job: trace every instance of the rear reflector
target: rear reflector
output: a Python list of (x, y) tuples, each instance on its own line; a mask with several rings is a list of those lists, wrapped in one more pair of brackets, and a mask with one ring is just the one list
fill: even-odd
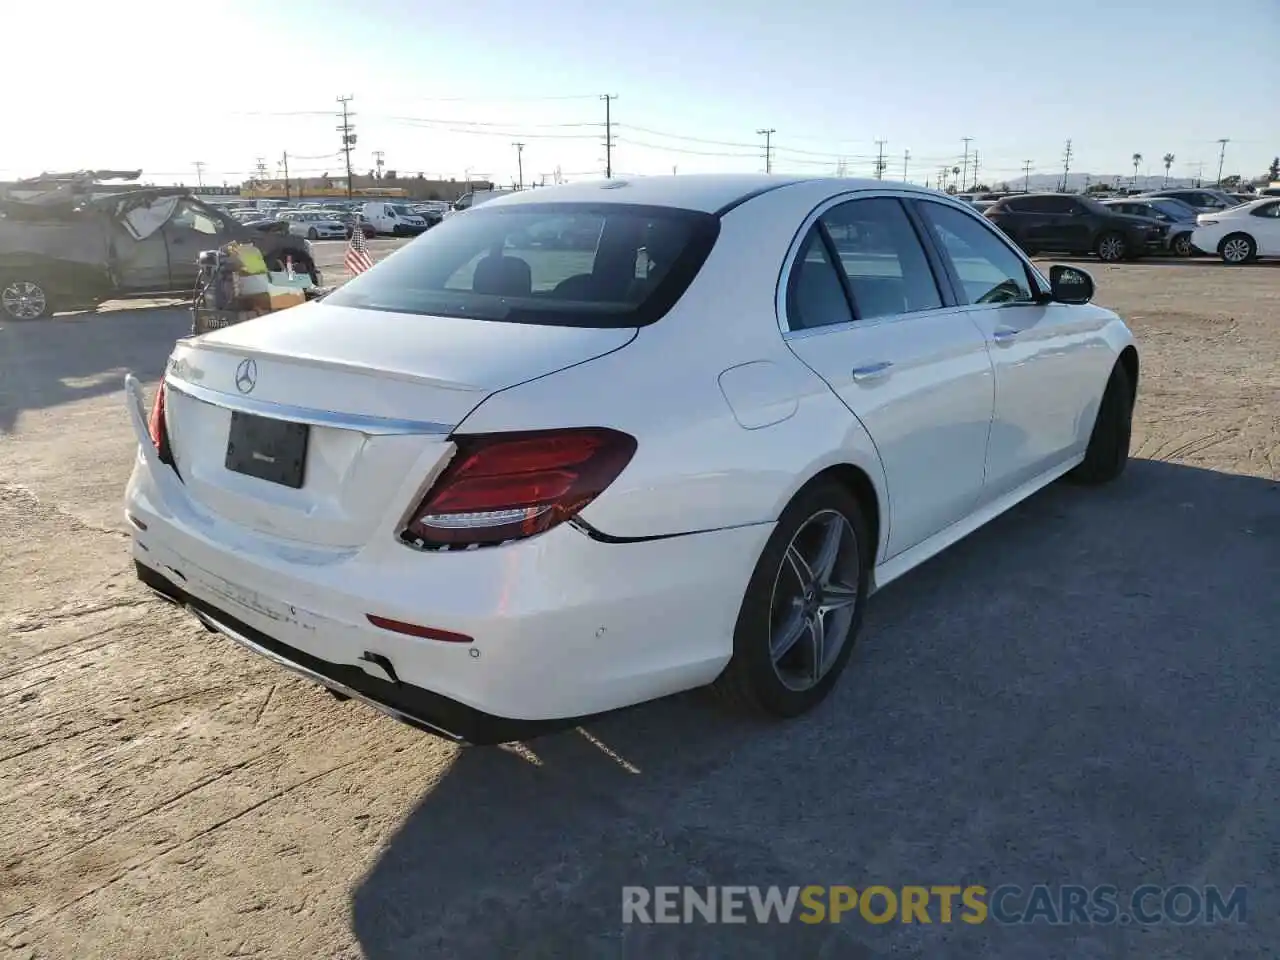
[(419, 638), (454, 643), (473, 643), (473, 638), (457, 633), (400, 621), (371, 614), (366, 614), (368, 621), (373, 625), (385, 630)]
[(571, 428), (571, 429), (454, 437), (458, 451), (407, 524), (406, 539), (420, 546), (464, 546), (499, 543), (541, 533), (574, 516), (611, 484), (628, 464), (636, 451), (636, 441), (630, 435), (606, 428)]

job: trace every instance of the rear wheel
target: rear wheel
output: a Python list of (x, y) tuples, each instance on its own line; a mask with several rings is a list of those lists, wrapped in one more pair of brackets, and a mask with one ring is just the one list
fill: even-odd
[(1084, 459), (1068, 476), (1078, 483), (1094, 485), (1112, 481), (1123, 473), (1129, 457), (1134, 399), (1133, 385), (1123, 363), (1117, 361), (1106, 386)]
[(1224, 262), (1231, 265), (1240, 265), (1252, 261), (1256, 255), (1256, 245), (1252, 237), (1242, 233), (1235, 233), (1229, 235), (1222, 240), (1219, 246), (1218, 251)]
[(783, 512), (751, 575), (735, 629), (733, 658), (711, 688), (728, 705), (759, 714), (783, 718), (797, 716), (815, 707), (828, 695), (848, 663), (861, 621), (874, 551), (869, 541), (868, 527), (855, 496), (835, 481), (822, 481), (802, 491)]
[(309, 229), (307, 235), (307, 239), (313, 241), (318, 240), (319, 236), (318, 231), (314, 227)]
[(1103, 262), (1114, 263), (1124, 259), (1127, 254), (1127, 244), (1122, 234), (1112, 232), (1103, 234), (1098, 240), (1095, 248), (1098, 256)]
[(52, 312), (52, 301), (50, 295), (42, 284), (29, 278), (18, 277), (0, 279), (0, 309), (5, 317), (12, 320), (34, 320), (49, 316)]

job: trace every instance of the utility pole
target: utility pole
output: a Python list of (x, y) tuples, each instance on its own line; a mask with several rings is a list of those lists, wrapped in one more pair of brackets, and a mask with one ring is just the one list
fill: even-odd
[(522, 142), (515, 142), (512, 144), (516, 149), (517, 153), (518, 173), (518, 188), (523, 190), (523, 177), (522, 154), (525, 144)]
[(1202, 187), (1203, 161), (1198, 161), (1196, 165), (1197, 169), (1197, 172), (1195, 180), (1196, 189)]
[(1070, 164), (1072, 153), (1072, 142), (1069, 138), (1065, 143), (1064, 158), (1064, 168), (1061, 192), (1067, 192), (1068, 179), (1070, 168)]
[(910, 150), (904, 150), (903, 167), (903, 181), (907, 183), (907, 177), (908, 165), (910, 157)]
[(938, 184), (937, 189), (945, 191), (948, 170), (946, 166), (941, 166), (937, 182)]
[(876, 179), (883, 179), (883, 175), (886, 165), (884, 158), (884, 148), (887, 142), (884, 140), (877, 140), (876, 143), (878, 150), (877, 159), (875, 165), (875, 173)]
[(285, 196), (286, 200), (290, 199), (290, 189), (287, 151), (282, 154), (282, 164), (284, 180)]
[(1217, 141), (1220, 145), (1220, 154), (1217, 181), (1216, 185), (1221, 188), (1222, 182), (1222, 175), (1225, 156), (1225, 147), (1229, 141), (1226, 137)]
[(261, 183), (265, 182), (268, 172), (264, 157), (256, 157), (255, 169), (256, 179)]
[(1029, 178), (1032, 165), (1032, 160), (1024, 160), (1023, 166), (1024, 174), (1024, 192), (1029, 194)]
[(203, 169), (206, 164), (202, 161), (195, 161), (193, 165), (194, 165), (197, 174), (198, 188), (203, 189)]
[(617, 99), (617, 95), (604, 94), (599, 97), (605, 102), (605, 123), (606, 133), (604, 142), (606, 153), (606, 169), (605, 174), (606, 178), (612, 178), (612, 150), (613, 144), (611, 114), (611, 103), (613, 99)]
[(973, 138), (965, 136), (962, 140), (964, 144), (964, 154), (962, 164), (962, 172), (960, 182), (960, 190), (963, 191), (967, 182), (968, 162), (968, 157), (969, 145)]
[(765, 136), (765, 151), (764, 155), (765, 163), (765, 173), (771, 173), (772, 167), (772, 156), (771, 137), (777, 131), (773, 128), (761, 128), (756, 131), (757, 135)]
[(375, 158), (375, 163), (377, 174), (377, 179), (381, 181), (384, 167), (384, 159), (385, 153), (381, 150), (374, 150), (373, 154)]
[(976, 188), (979, 182), (978, 174), (979, 168), (979, 153), (975, 148), (973, 156), (972, 175), (971, 187)]
[(345, 157), (347, 192), (347, 198), (351, 200), (353, 193), (351, 158), (351, 150), (357, 141), (357, 137), (350, 119), (352, 115), (347, 107), (353, 96), (339, 96), (336, 101), (342, 104), (342, 124), (337, 128), (342, 134), (342, 147)]

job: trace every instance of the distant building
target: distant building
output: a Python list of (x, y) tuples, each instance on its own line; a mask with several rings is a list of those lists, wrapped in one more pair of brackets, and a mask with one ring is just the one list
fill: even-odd
[[(493, 184), (488, 181), (435, 180), (422, 177), (385, 176), (381, 179), (364, 175), (352, 176), (351, 192), (353, 196), (399, 198), (413, 200), (441, 200), (452, 201), (472, 190), (493, 189)], [(283, 178), (247, 181), (238, 188), (238, 195), (246, 198), (325, 197), (347, 197), (347, 177), (289, 177), (287, 188)]]

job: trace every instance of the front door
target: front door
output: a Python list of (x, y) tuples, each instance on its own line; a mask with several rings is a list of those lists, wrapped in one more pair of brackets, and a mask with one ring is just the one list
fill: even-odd
[(790, 273), (785, 321), (789, 348), (830, 385), (872, 436), (885, 471), (890, 506), (886, 560), (916, 545), (965, 516), (975, 506), (983, 485), (985, 452), (993, 405), (993, 375), (983, 336), (960, 309), (947, 305), (939, 282), (900, 200), (893, 195), (845, 201), (826, 210), (806, 235)]
[(175, 290), (193, 288), (199, 272), (198, 257), (204, 251), (215, 250), (236, 237), (231, 223), (214, 211), (195, 201), (184, 198), (179, 201), (173, 215), (166, 223), (162, 231), (167, 245), (170, 275), (166, 289)]
[(986, 487), (982, 498), (988, 503), (1083, 452), (1089, 436), (1101, 385), (1109, 374), (1110, 350), (1100, 334), (1108, 314), (1100, 309), (1073, 307), (1045, 301), (1039, 280), (1006, 240), (979, 218), (936, 201), (918, 200), (915, 206), (944, 256), (956, 286), (967, 304), (966, 314), (987, 340), (995, 373), (995, 409), (986, 459)]

